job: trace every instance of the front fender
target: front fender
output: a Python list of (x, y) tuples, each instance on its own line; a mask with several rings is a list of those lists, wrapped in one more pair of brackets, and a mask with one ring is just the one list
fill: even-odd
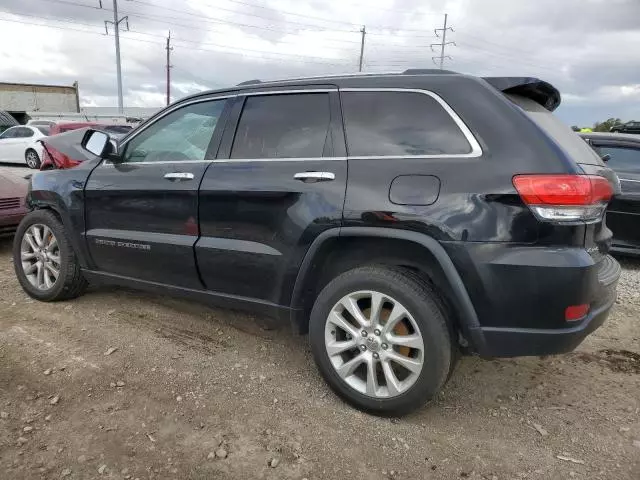
[(98, 162), (85, 162), (74, 168), (63, 170), (49, 170), (33, 174), (31, 178), (27, 198), (27, 204), (32, 209), (50, 209), (58, 215), (67, 233), (82, 268), (91, 268), (90, 259), (84, 239), (85, 226), (84, 215), (84, 188), (89, 175)]

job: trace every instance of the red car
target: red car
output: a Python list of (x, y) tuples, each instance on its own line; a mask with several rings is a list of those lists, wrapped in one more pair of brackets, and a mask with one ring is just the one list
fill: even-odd
[(25, 201), (27, 192), (27, 182), (16, 179), (15, 180), (6, 175), (0, 174), (0, 237), (14, 233), (19, 223), (28, 211)]
[(98, 125), (97, 123), (89, 122), (65, 122), (63, 123), (56, 123), (50, 127), (49, 136), (67, 132), (78, 129), (89, 127), (97, 127)]
[[(84, 126), (79, 128), (44, 138), (39, 141), (44, 146), (41, 162), (40, 170), (61, 169), (73, 168), (83, 161), (90, 159), (90, 155), (86, 150), (81, 147), (82, 140), (88, 128)], [(107, 133), (115, 141), (127, 134), (133, 127), (125, 125), (97, 125), (92, 128), (98, 129)]]

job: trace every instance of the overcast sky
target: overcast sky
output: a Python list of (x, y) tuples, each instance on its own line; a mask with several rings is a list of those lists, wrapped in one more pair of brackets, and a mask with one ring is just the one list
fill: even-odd
[[(563, 93), (563, 103), (557, 113), (568, 123), (584, 125), (613, 116), (640, 120), (640, 0), (185, 0), (119, 0), (119, 16), (128, 15), (130, 31), (121, 34), (121, 45), (125, 106), (163, 106), (165, 95), (165, 39), (170, 29), (172, 38), (172, 99), (201, 90), (217, 88), (256, 78), (265, 79), (357, 71), (361, 25), (366, 25), (364, 72), (433, 68), (431, 44), (439, 42), (433, 30), (441, 27), (445, 11), (454, 30), (447, 33), (447, 39), (457, 43), (447, 46), (446, 68), (476, 75), (507, 76), (536, 76), (551, 82)], [(102, 0), (102, 11), (97, 0), (1, 0), (0, 5), (0, 81), (66, 84), (79, 80), (81, 104), (89, 106), (115, 106), (117, 92), (113, 28), (105, 35), (104, 20), (113, 20), (113, 0)]]

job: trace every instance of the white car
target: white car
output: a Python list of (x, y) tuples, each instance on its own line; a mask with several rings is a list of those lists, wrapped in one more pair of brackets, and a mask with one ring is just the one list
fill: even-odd
[(31, 168), (36, 169), (40, 167), (43, 149), (43, 146), (37, 140), (46, 137), (48, 133), (48, 127), (37, 125), (23, 125), (12, 127), (4, 131), (0, 136), (0, 163), (3, 162), (25, 164)]

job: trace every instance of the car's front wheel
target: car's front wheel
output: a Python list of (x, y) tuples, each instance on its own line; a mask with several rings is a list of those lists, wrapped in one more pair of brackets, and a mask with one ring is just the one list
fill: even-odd
[(37, 152), (33, 149), (32, 150), (31, 148), (26, 150), (25, 155), (25, 160), (28, 167), (34, 169), (39, 169), (41, 164), (41, 162)]
[(314, 358), (324, 378), (338, 395), (357, 408), (377, 415), (402, 415), (420, 406), (433, 397), (445, 383), (452, 360), (451, 340), (445, 312), (436, 294), (428, 284), (408, 271), (381, 266), (366, 266), (349, 271), (332, 280), (320, 293), (312, 310), (310, 322), (310, 340)]
[(25, 291), (29, 296), (42, 301), (56, 301), (74, 298), (83, 292), (87, 284), (81, 272), (79, 263), (63, 225), (53, 212), (45, 210), (35, 210), (27, 215), (20, 224), (17, 230), (13, 247), (13, 255), (14, 267), (18, 280)]

